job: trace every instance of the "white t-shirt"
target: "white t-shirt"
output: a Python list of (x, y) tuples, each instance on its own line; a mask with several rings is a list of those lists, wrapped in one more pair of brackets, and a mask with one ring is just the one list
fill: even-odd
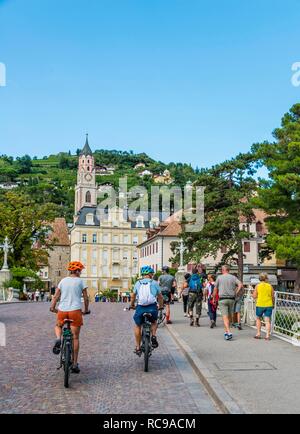
[(70, 311), (81, 310), (82, 305), (81, 302), (82, 292), (86, 287), (82, 279), (78, 277), (73, 277), (69, 276), (61, 280), (61, 281), (58, 285), (59, 290), (60, 288), (61, 294), (60, 301), (58, 309), (63, 312)]

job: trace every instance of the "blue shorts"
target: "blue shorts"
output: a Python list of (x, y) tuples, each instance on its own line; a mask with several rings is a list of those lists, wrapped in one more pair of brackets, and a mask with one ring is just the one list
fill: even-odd
[(258, 318), (267, 317), (271, 318), (272, 316), (273, 307), (256, 307), (256, 315)]
[(151, 317), (150, 322), (154, 322), (157, 320), (158, 316), (158, 312), (157, 303), (146, 306), (144, 306), (138, 305), (137, 307), (133, 318), (137, 326), (141, 326), (144, 321), (143, 314), (146, 313), (151, 313), (152, 315), (152, 319)]

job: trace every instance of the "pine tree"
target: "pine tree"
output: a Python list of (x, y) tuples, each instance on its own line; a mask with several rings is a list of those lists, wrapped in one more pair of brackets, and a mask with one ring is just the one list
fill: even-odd
[(227, 251), (223, 256), (220, 265), (226, 263), (235, 262), (238, 266), (238, 274), (241, 281), (243, 276), (243, 247), (242, 240), (249, 237), (249, 233), (240, 229), (240, 217), (242, 216), (250, 223), (254, 217), (251, 203), (251, 199), (256, 188), (256, 182), (253, 177), (255, 170), (255, 156), (250, 154), (241, 154), (231, 160), (215, 166), (207, 170), (201, 170), (196, 185), (205, 187), (204, 198), (205, 205), (204, 214), (205, 220), (203, 229), (199, 232), (184, 233), (183, 237), (187, 248), (186, 260), (191, 260), (199, 262), (207, 255), (216, 256), (221, 247), (226, 247)]
[(274, 130), (273, 135), (276, 141), (272, 143), (266, 142), (254, 145), (253, 150), (257, 155), (261, 162), (267, 167), (269, 174), (269, 180), (262, 180), (260, 185), (259, 194), (256, 200), (257, 205), (266, 211), (270, 216), (267, 220), (268, 231), (267, 242), (269, 248), (276, 253), (277, 258), (291, 261), (300, 269), (300, 238), (299, 234), (300, 228), (300, 104), (296, 104), (282, 117), (281, 127)]

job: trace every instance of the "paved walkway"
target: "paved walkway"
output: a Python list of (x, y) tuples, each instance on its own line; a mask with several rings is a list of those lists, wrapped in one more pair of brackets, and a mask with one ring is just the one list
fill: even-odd
[(234, 339), (230, 341), (224, 341), (221, 319), (217, 321), (218, 327), (214, 329), (209, 329), (209, 321), (204, 308), (200, 322), (201, 328), (190, 327), (188, 319), (183, 317), (182, 305), (179, 303), (174, 305), (172, 311), (174, 323), (171, 327), (189, 346), (217, 379), (225, 389), (238, 403), (246, 413), (300, 413), (300, 349), (274, 337), (270, 342), (252, 339), (255, 334), (255, 329), (246, 327), (241, 331), (233, 331)]
[(160, 347), (151, 356), (148, 374), (143, 372), (143, 361), (133, 354), (132, 313), (123, 311), (124, 305), (112, 303), (96, 303), (91, 306), (92, 314), (84, 319), (85, 323), (81, 337), (82, 342), (80, 359), (82, 371), (79, 375), (71, 375), (71, 389), (63, 389), (63, 372), (56, 370), (58, 359), (52, 352), (54, 315), (49, 312), (49, 303), (20, 303), (0, 306), (0, 322), (5, 323), (7, 334), (7, 347), (0, 347), (1, 368), (0, 373), (0, 413), (160, 413), (217, 413), (218, 411), (191, 367), (166, 329), (161, 330), (159, 336)]

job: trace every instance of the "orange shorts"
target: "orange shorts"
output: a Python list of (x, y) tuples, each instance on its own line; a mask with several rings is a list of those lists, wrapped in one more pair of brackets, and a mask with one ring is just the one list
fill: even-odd
[(64, 319), (68, 319), (73, 320), (71, 326), (77, 327), (81, 327), (83, 324), (82, 310), (76, 310), (74, 311), (58, 311), (57, 316), (57, 325), (59, 326), (63, 326), (64, 323)]

